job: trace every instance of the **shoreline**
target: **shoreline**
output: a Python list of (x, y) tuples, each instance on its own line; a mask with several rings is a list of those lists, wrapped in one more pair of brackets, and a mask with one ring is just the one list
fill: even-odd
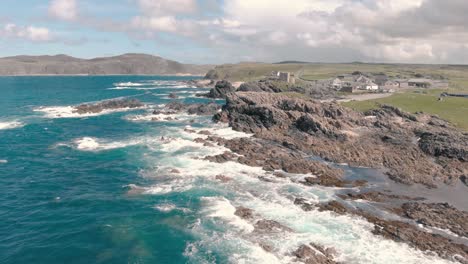
[[(463, 172), (468, 172), (468, 147), (462, 139), (450, 147), (459, 148), (459, 156), (431, 153), (432, 143), (444, 149), (443, 138), (426, 138), (426, 135), (445, 133), (452, 138), (462, 137), (462, 133), (442, 120), (421, 114), (417, 116), (386, 106), (365, 115), (331, 102), (325, 103), (308, 99), (291, 98), (276, 93), (256, 92), (236, 92), (227, 83), (218, 83), (209, 95), (216, 95), (228, 99), (222, 111), (213, 117), (216, 122), (227, 123), (235, 131), (253, 134), (252, 138), (225, 140), (215, 137), (209, 137), (200, 143), (221, 145), (236, 155), (227, 153), (204, 158), (217, 163), (232, 161), (249, 166), (260, 167), (279, 178), (288, 178), (290, 173), (313, 174), (299, 183), (309, 186), (337, 187), (341, 189), (337, 198), (325, 203), (318, 203), (297, 197), (294, 203), (305, 211), (330, 211), (336, 214), (364, 218), (374, 226), (374, 235), (405, 243), (419, 250), (436, 252), (440, 257), (465, 264), (468, 258), (468, 224), (462, 224), (468, 216), (467, 208), (461, 203), (464, 197), (459, 197), (453, 192), (456, 188), (458, 195), (464, 195), (468, 189)], [(386, 169), (380, 177), (358, 174), (350, 178), (348, 174), (352, 171), (354, 166), (371, 170)], [(460, 171), (447, 177), (455, 171), (447, 172), (438, 162), (456, 167)], [(425, 129), (419, 140), (415, 141), (412, 134)], [(353, 148), (361, 149), (364, 155), (352, 154)], [(415, 161), (405, 160), (401, 153), (412, 156)], [(380, 166), (374, 157), (385, 158)], [(320, 159), (309, 159), (309, 155), (321, 157)], [(444, 190), (449, 193), (454, 196), (444, 195)], [(457, 204), (458, 209), (448, 203)], [(345, 163), (350, 165), (335, 166)], [(441, 176), (433, 177), (433, 173)]]

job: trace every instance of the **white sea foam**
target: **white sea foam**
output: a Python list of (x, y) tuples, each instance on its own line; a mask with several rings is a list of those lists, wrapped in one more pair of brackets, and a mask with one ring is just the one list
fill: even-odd
[(133, 115), (129, 115), (124, 118), (129, 121), (140, 122), (156, 122), (154, 121), (165, 122), (186, 121), (197, 118), (199, 117), (195, 115), (183, 114), (184, 113), (178, 114), (167, 114), (161, 113), (157, 114), (153, 114), (149, 114)]
[[(101, 139), (90, 137), (79, 138), (74, 140), (71, 146), (79, 150), (86, 151), (101, 151), (122, 148), (128, 147), (129, 146), (142, 145), (146, 146), (160, 143), (160, 140), (156, 137), (140, 137), (132, 139), (120, 141), (112, 141), (105, 139)], [(69, 146), (69, 144), (62, 144), (64, 143), (58, 145), (64, 145)]]
[(5, 130), (19, 128), (24, 126), (25, 124), (21, 122), (17, 121), (6, 121), (4, 122), (0, 122), (0, 130)]
[[(206, 190), (213, 190), (227, 195), (201, 198), (203, 206), (199, 222), (190, 228), (193, 233), (199, 240), (188, 245), (184, 253), (192, 261), (207, 260), (206, 254), (214, 253), (224, 255), (233, 263), (294, 263), (291, 253), (303, 244), (315, 243), (337, 249), (337, 260), (348, 263), (449, 263), (439, 258), (427, 255), (404, 244), (395, 242), (372, 234), (373, 225), (361, 218), (353, 216), (341, 216), (331, 212), (305, 211), (293, 203), (296, 197), (306, 198), (312, 204), (335, 199), (336, 188), (317, 186), (306, 186), (296, 182), (305, 175), (294, 174), (287, 178), (276, 178), (261, 168), (243, 165), (236, 162), (212, 163), (202, 158), (207, 155), (215, 155), (229, 150), (218, 146), (205, 146), (200, 143), (192, 142), (194, 138), (204, 136), (179, 129), (175, 131), (168, 129), (173, 137), (165, 143), (155, 146), (157, 151), (161, 153), (155, 158), (147, 161), (158, 166), (156, 171), (147, 171), (142, 175), (159, 179), (159, 183), (145, 188), (141, 193), (149, 195), (164, 195), (176, 192), (186, 192), (197, 189)], [(294, 230), (293, 232), (281, 232), (274, 234), (259, 234), (253, 231), (253, 223), (240, 218), (234, 214), (236, 206), (242, 206), (253, 209), (259, 218), (274, 220)], [(250, 136), (242, 133), (238, 134), (224, 127), (213, 127), (208, 129), (210, 132), (228, 137)], [(272, 254), (262, 249), (261, 244), (271, 245), (274, 249)], [(229, 178), (228, 182), (221, 182), (215, 179), (217, 175), (223, 175)], [(171, 168), (175, 168), (180, 172), (175, 175), (167, 176)], [(268, 177), (272, 181), (263, 181), (262, 178)], [(168, 210), (173, 207), (160, 207)], [(213, 224), (219, 226), (213, 230)]]
[(141, 83), (127, 82), (123, 82), (119, 83), (115, 83), (114, 86), (119, 87), (127, 87), (142, 86), (146, 85), (145, 83)]
[(0, 164), (4, 164), (8, 163), (8, 160), (4, 159), (0, 159)]
[(133, 110), (142, 109), (145, 107), (135, 108), (127, 108), (109, 109), (96, 113), (77, 113), (75, 106), (51, 106), (49, 107), (39, 107), (33, 110), (37, 112), (42, 112), (46, 118), (53, 118), (51, 119), (60, 118), (75, 118), (90, 117), (104, 115), (119, 112), (131, 111)]
[(160, 89), (160, 87), (137, 87), (121, 86), (116, 86), (118, 87), (107, 88), (107, 90), (153, 90)]
[(207, 131), (211, 133), (212, 134), (225, 139), (231, 139), (247, 137), (252, 137), (253, 135), (254, 134), (250, 134), (236, 131), (231, 128), (226, 124), (222, 124), (221, 123), (217, 124), (213, 124), (211, 127), (207, 128), (195, 128), (189, 125), (185, 127), (189, 131), (193, 130), (196, 133), (192, 133), (185, 131), (180, 132), (183, 133), (185, 137), (194, 139), (195, 138), (207, 138), (208, 136), (209, 135), (197, 134), (202, 131)]
[(169, 212), (176, 211), (180, 211), (185, 213), (190, 212), (190, 209), (186, 208), (181, 208), (176, 206), (175, 204), (171, 203), (162, 203), (154, 206), (155, 209), (161, 212), (167, 213)]
[(178, 207), (174, 204), (170, 203), (166, 203), (162, 204), (158, 204), (153, 207), (159, 211), (164, 212), (170, 212), (176, 209)]
[(253, 231), (254, 229), (253, 225), (247, 222), (241, 218), (235, 215), (236, 208), (230, 203), (230, 201), (223, 197), (202, 197), (202, 201), (206, 204), (205, 205), (204, 213), (209, 217), (222, 219), (234, 227), (238, 229), (248, 233)]

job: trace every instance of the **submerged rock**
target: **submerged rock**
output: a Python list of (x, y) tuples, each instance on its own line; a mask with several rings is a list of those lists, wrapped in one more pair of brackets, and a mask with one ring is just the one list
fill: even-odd
[(269, 220), (261, 219), (263, 220), (258, 220), (255, 224), (255, 231), (257, 232), (264, 233), (283, 232), (290, 232), (294, 231), (290, 228), (279, 223), (279, 222), (273, 220)]
[(177, 99), (178, 97), (179, 96), (175, 93), (174, 92), (170, 93), (168, 97), (172, 99)]
[(244, 219), (253, 219), (254, 215), (254, 211), (251, 209), (243, 207), (237, 207), (235, 213), (235, 215), (240, 217)]

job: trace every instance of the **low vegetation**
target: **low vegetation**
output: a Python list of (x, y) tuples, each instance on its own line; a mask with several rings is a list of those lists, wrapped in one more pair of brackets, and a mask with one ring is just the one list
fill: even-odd
[(343, 103), (344, 105), (360, 111), (365, 111), (371, 109), (376, 108), (381, 104), (385, 104), (395, 106), (412, 113), (419, 112), (424, 112), (429, 114), (436, 115), (467, 131), (468, 131), (468, 99), (464, 98), (450, 97), (445, 97), (439, 101), (438, 99), (442, 90), (413, 90), (402, 93), (397, 93), (389, 97), (379, 99), (363, 101), (354, 101)]

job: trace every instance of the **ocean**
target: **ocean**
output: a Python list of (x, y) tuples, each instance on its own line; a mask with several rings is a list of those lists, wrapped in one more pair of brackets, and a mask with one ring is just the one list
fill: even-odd
[[(322, 202), (335, 199), (338, 189), (318, 186), (305, 186), (293, 180), (277, 178), (259, 168), (229, 162), (218, 164), (203, 160), (204, 156), (219, 154), (227, 150), (219, 146), (205, 146), (192, 140), (207, 136), (190, 132), (208, 130), (211, 134), (226, 138), (247, 137), (251, 135), (233, 131), (225, 125), (212, 123), (210, 116), (174, 115), (152, 114), (154, 110), (173, 100), (168, 97), (170, 93), (176, 93), (181, 101), (188, 103), (210, 101), (195, 95), (209, 90), (187, 86), (188, 77), (146, 76), (65, 76), (43, 77), (0, 77), (0, 263), (293, 263), (296, 259), (290, 254), (302, 244), (314, 243), (335, 248), (339, 261), (350, 263), (445, 263), (444, 260), (426, 255), (406, 245), (381, 238), (372, 234), (373, 225), (362, 219), (316, 211), (305, 212), (294, 204), (294, 197), (302, 197), (314, 202)], [(93, 114), (78, 114), (73, 112), (73, 106), (116, 98), (135, 98), (145, 103), (145, 107), (137, 109), (121, 109)], [(260, 218), (274, 220), (294, 230), (289, 232), (257, 233), (253, 224), (233, 214), (238, 206), (250, 207)], [(272, 253), (262, 249), (265, 244), (275, 249)], [(228, 182), (217, 179), (219, 175), (231, 178)], [(290, 175), (292, 179), (299, 179), (305, 175)]]

